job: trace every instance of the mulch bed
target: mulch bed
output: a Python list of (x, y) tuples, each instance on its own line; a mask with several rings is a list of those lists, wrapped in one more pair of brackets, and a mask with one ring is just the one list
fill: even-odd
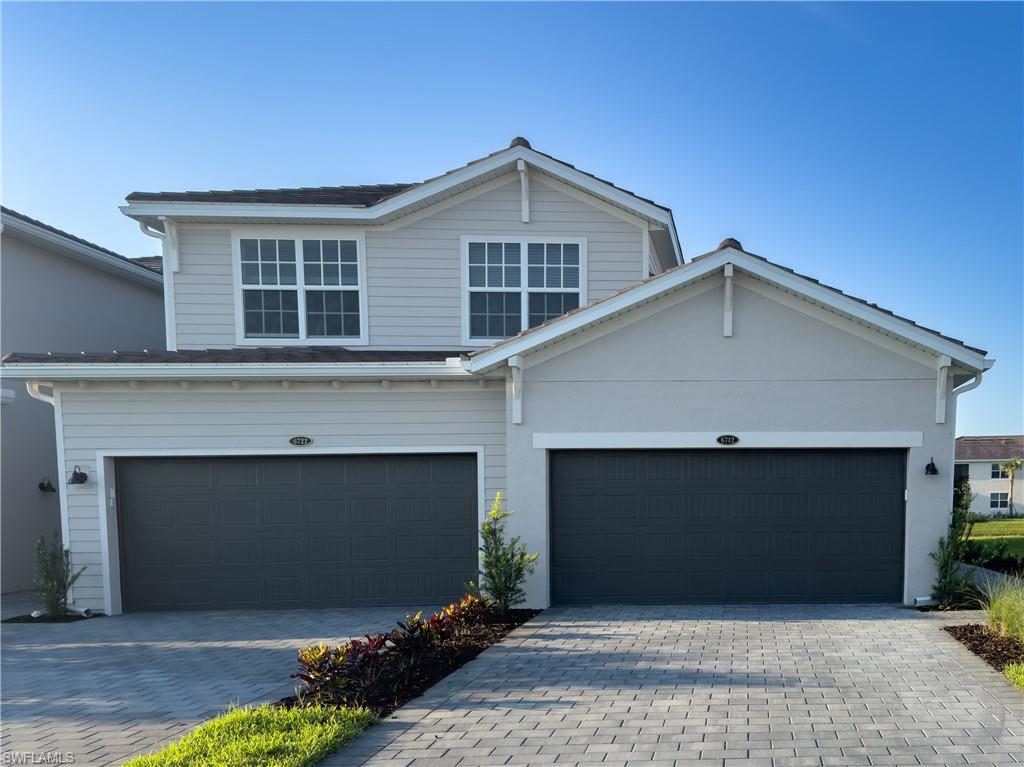
[(1014, 637), (1000, 635), (985, 625), (976, 624), (946, 626), (944, 630), (950, 634), (987, 663), (1000, 672), (1010, 663), (1024, 663), (1024, 642)]
[[(501, 640), (512, 631), (539, 614), (540, 610), (517, 609), (504, 613), (490, 612), (473, 628), (472, 632), (462, 636), (456, 641), (450, 641), (425, 655), (404, 681), (402, 695), (396, 699), (390, 686), (382, 685), (366, 694), (365, 705), (380, 717), (386, 716), (426, 691), (436, 683), (473, 659), (489, 647)], [(290, 696), (280, 700), (277, 704), (285, 707), (297, 705), (299, 701), (296, 696)]]
[(53, 616), (45, 614), (37, 618), (29, 614), (20, 615), (5, 619), (0, 622), (5, 624), (12, 623), (18, 624), (31, 623), (68, 623), (100, 617), (104, 617), (100, 614), (95, 614), (88, 616), (75, 613), (70, 613), (63, 616)]

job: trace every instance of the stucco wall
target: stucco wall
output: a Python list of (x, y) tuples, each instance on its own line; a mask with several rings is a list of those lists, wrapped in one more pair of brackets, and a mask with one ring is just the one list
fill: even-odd
[[(460, 238), (465, 235), (586, 237), (588, 261), (587, 293), (593, 301), (647, 276), (647, 266), (642, 264), (642, 230), (636, 225), (544, 183), (539, 176), (531, 182), (531, 223), (522, 224), (519, 180), (513, 173), (504, 184), (442, 209), (385, 227), (365, 227), (369, 347), (380, 349), (432, 349), (453, 350), (462, 348)], [(232, 265), (232, 228), (228, 225), (183, 225), (179, 225), (179, 271), (173, 274), (177, 346), (181, 349), (236, 346)]]
[[(163, 298), (159, 285), (148, 288), (4, 234), (0, 243), (0, 353), (29, 352), (164, 348)], [(15, 391), (15, 400), (2, 406), (0, 445), (2, 529), (2, 568), (0, 586), (5, 593), (32, 587), (34, 542), (41, 533), (48, 536), (61, 529), (58, 495), (41, 493), (36, 484), (46, 475), (58, 487), (66, 476), (57, 469), (54, 430), (54, 414), (52, 406), (29, 398), (21, 381), (7, 381), (4, 386)]]
[[(194, 384), (188, 391), (172, 385), (147, 384), (136, 390), (121, 384), (96, 385), (85, 391), (72, 386), (59, 387), (65, 466), (79, 465), (91, 475), (88, 484), (65, 487), (73, 564), (88, 567), (73, 592), (79, 605), (104, 610), (104, 575), (118, 575), (108, 564), (117, 544), (106, 550), (104, 535), (112, 536), (116, 530), (116, 516), (105, 519), (102, 482), (114, 488), (113, 466), (100, 466), (97, 453), (177, 454), (210, 455), (277, 451), (283, 454), (359, 450), (400, 453), (405, 448), (458, 446), (483, 448), (483, 491), (488, 498), (506, 487), (505, 392), (503, 381), (497, 380), (481, 388), (477, 382), (443, 382), (433, 389), (427, 382), (393, 383), (385, 390), (377, 383), (347, 383), (338, 391), (326, 383), (296, 384), (286, 390), (279, 385), (251, 383), (238, 391), (227, 384)], [(288, 439), (298, 434), (314, 438), (310, 449), (290, 447)]]
[[(546, 360), (558, 347), (524, 359), (523, 425), (509, 425), (509, 475), (515, 527), (532, 549), (543, 553), (539, 569), (529, 585), (532, 605), (546, 604), (548, 594), (546, 451), (532, 446), (535, 433), (610, 432), (649, 433), (727, 433), (742, 436), (748, 433), (921, 431), (924, 446), (909, 449), (905, 599), (930, 594), (934, 570), (928, 555), (946, 528), (951, 501), (952, 452), (954, 425), (950, 416), (945, 424), (935, 424), (935, 369), (923, 355), (907, 347), (903, 355), (768, 298), (764, 286), (738, 276), (735, 283), (734, 337), (723, 338), (723, 289), (720, 275), (691, 288), (692, 298), (666, 297), (605, 326), (586, 332), (566, 345), (582, 345)], [(925, 477), (924, 466), (933, 455), (941, 473), (939, 477)]]

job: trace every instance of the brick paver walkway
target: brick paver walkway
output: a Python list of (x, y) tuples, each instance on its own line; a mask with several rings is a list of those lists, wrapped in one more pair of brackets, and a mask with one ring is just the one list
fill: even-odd
[(788, 607), (613, 607), (549, 610), (323, 764), (332, 767), (367, 764), (377, 767), (468, 767), (488, 765), (592, 764), (653, 767), (751, 767), (893, 765), (1011, 765), (1024, 762), (1024, 696), (939, 629), (947, 618), (892, 606), (796, 606)]
[(2, 628), (2, 663), (0, 667), (0, 765), (56, 763), (40, 761), (49, 753), (73, 754), (76, 767), (121, 764), (129, 755), (150, 750), (161, 742), (178, 737), (198, 723), (224, 710), (230, 702), (247, 703), (278, 699), (292, 692), (296, 649), (319, 640), (335, 641), (390, 627), (408, 611), (397, 607), (367, 609), (141, 614), (96, 619), (70, 624), (38, 625), (5, 624)]

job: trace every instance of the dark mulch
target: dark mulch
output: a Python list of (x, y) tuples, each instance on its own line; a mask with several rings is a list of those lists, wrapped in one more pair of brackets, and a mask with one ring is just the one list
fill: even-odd
[(1002, 636), (985, 625), (975, 624), (944, 627), (944, 629), (976, 655), (1000, 672), (1010, 663), (1024, 663), (1024, 642), (1014, 637)]
[(0, 622), (5, 624), (12, 623), (70, 623), (104, 616), (101, 614), (95, 614), (88, 616), (75, 613), (71, 613), (61, 616), (53, 616), (45, 614), (37, 618), (33, 617), (29, 614), (20, 615), (5, 619)]
[[(503, 613), (493, 612), (486, 615), (471, 631), (455, 640), (448, 641), (423, 657), (420, 663), (402, 679), (397, 697), (394, 683), (384, 680), (375, 688), (367, 692), (363, 704), (381, 718), (386, 716), (426, 691), (436, 683), (473, 659), (485, 650), (534, 617), (542, 611), (536, 610), (518, 609)], [(292, 706), (298, 703), (296, 695), (280, 699), (278, 705)]]

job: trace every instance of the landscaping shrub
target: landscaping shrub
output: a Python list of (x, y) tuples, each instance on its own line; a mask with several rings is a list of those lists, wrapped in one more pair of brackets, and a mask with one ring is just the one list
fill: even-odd
[(481, 528), (481, 547), (480, 551), (481, 573), (481, 588), (492, 599), (499, 610), (506, 612), (523, 601), (526, 597), (522, 587), (527, 576), (534, 571), (539, 555), (529, 553), (518, 537), (506, 539), (505, 522), (512, 513), (502, 508), (502, 497), (498, 492)]
[(947, 536), (939, 539), (937, 549), (930, 555), (937, 565), (938, 573), (932, 596), (941, 607), (949, 609), (972, 607), (977, 604), (978, 592), (972, 581), (959, 573), (959, 563), (963, 561), (968, 548), (968, 542), (973, 524), (970, 520), (970, 510), (971, 494), (969, 482), (964, 479), (954, 487), (954, 502)]
[(48, 546), (43, 535), (37, 539), (35, 551), (35, 588), (42, 601), (44, 610), (48, 615), (57, 617), (66, 615), (68, 611), (68, 592), (86, 568), (82, 567), (75, 573), (71, 565), (70, 552), (62, 547), (55, 533), (53, 544)]
[(989, 627), (1001, 635), (1008, 636), (1024, 641), (1024, 584), (1014, 578), (997, 578), (985, 583), (982, 588), (983, 595), (981, 601), (982, 606), (985, 611)]
[[(408, 617), (389, 633), (369, 635), (336, 647), (320, 644), (299, 651), (299, 671), (292, 676), (302, 682), (299, 703), (369, 707), (378, 713), (385, 713), (422, 687), (423, 676), (443, 674), (457, 665), (467, 637), (480, 629), (490, 611), (486, 602), (474, 594), (467, 594), (457, 603), (453, 603), (424, 620), (419, 612)], [(477, 653), (483, 647), (472, 647)]]

